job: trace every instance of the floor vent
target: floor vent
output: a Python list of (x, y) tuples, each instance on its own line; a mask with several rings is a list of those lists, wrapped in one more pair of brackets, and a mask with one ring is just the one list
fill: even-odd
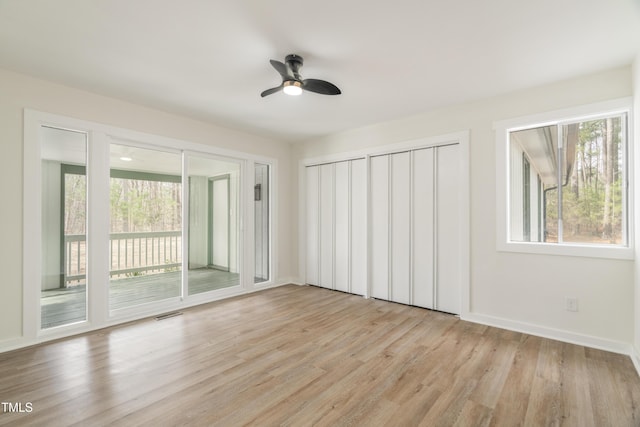
[(155, 317), (156, 320), (162, 320), (173, 317), (182, 315), (184, 313), (177, 311), (176, 312), (172, 312), (163, 314)]

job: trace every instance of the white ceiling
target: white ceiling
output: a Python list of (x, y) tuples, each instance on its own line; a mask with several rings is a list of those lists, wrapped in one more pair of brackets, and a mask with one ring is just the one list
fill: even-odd
[[(455, 104), (628, 64), (640, 50), (640, 0), (315, 0), (54, 0), (0, 0), (0, 67), (179, 114), (287, 141), (297, 141), (414, 114), (445, 105)], [(305, 57), (302, 77), (329, 80), (342, 89), (343, 95), (329, 97), (308, 92), (297, 98), (278, 93), (261, 99), (260, 92), (281, 83), (278, 74), (270, 66), (269, 59), (282, 60), (291, 52)]]

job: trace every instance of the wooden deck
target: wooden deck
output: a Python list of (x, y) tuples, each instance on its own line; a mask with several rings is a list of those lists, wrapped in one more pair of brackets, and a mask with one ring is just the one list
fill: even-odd
[(155, 426), (311, 426), (523, 426), (628, 427), (640, 425), (640, 380), (628, 356), (462, 321), (453, 315), (306, 286), (289, 285), (186, 309), (182, 315), (159, 321), (147, 319), (0, 355), (0, 395), (5, 402), (32, 403), (31, 413), (0, 413), (0, 425)]
[[(118, 309), (179, 296), (181, 283), (181, 271), (141, 276), (110, 281), (110, 309)], [(86, 285), (80, 285), (62, 289), (41, 291), (41, 320), (42, 328), (49, 328), (85, 320), (86, 312)], [(239, 275), (214, 269), (196, 269), (189, 271), (189, 294), (195, 294), (239, 285)]]

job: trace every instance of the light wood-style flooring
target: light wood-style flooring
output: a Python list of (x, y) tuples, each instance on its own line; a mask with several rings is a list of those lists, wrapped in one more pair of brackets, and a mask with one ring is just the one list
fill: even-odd
[(149, 319), (0, 355), (0, 401), (32, 403), (31, 413), (2, 413), (0, 406), (0, 425), (86, 426), (113, 425), (270, 426), (274, 425), (447, 426), (640, 426), (640, 380), (627, 356), (465, 322), (452, 315), (317, 288), (289, 285), (185, 310), (183, 315), (160, 320)]

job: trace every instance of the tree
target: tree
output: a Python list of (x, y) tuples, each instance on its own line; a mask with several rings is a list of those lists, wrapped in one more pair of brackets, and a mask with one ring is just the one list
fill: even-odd
[[(622, 131), (624, 122), (621, 116), (580, 122), (572, 173), (567, 186), (562, 191), (563, 238), (565, 241), (598, 243), (619, 243), (622, 236), (624, 178), (622, 161), (624, 148)], [(554, 239), (557, 203), (557, 194), (555, 190), (547, 192), (545, 211), (548, 240)]]
[(604, 120), (605, 126), (603, 148), (603, 174), (605, 191), (604, 192), (603, 219), (603, 230), (602, 234), (603, 238), (610, 240), (613, 235), (613, 228), (612, 223), (614, 214), (613, 209), (613, 194), (614, 172), (614, 136), (613, 121), (610, 117)]
[(181, 183), (133, 179), (111, 178), (111, 232), (137, 232), (170, 231), (179, 230), (181, 223)]

